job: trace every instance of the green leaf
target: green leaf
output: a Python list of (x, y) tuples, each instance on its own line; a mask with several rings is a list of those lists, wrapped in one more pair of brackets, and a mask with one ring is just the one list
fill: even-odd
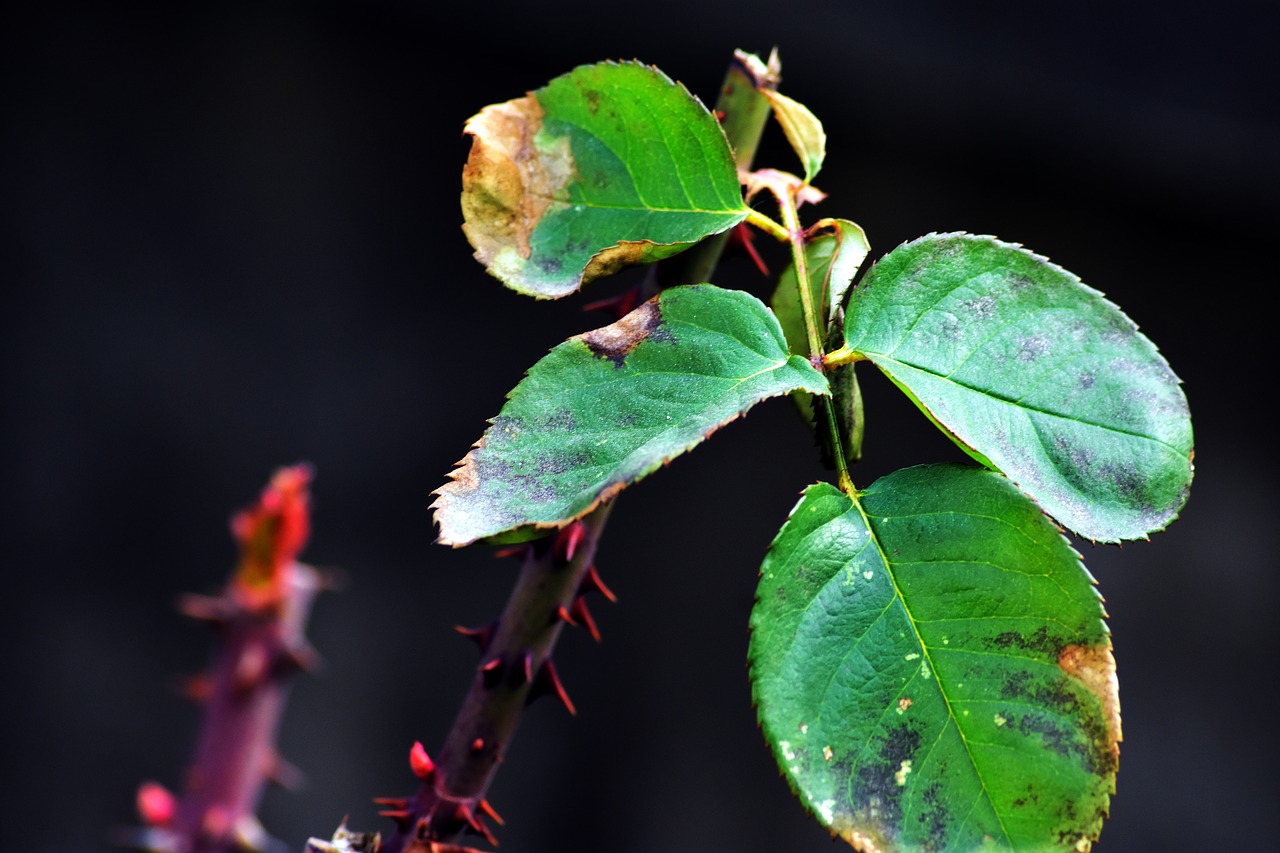
[(778, 321), (758, 299), (744, 292), (694, 285), (666, 290), (616, 323), (575, 337), (558, 346), (529, 370), (482, 438), (452, 473), (434, 503), (441, 542), (457, 546), (522, 528), (559, 528), (697, 444), (762, 400), (798, 389), (826, 394), (827, 380), (803, 358), (789, 355)]
[(1059, 522), (1091, 540), (1107, 542), (1139, 538), (1166, 527), (1186, 501), (1192, 475), (1192, 434), (1188, 406), (1178, 380), (1156, 348), (1118, 308), (1067, 271), (1018, 246), (968, 234), (934, 234), (898, 247), (871, 269), (852, 296), (846, 314), (846, 348), (874, 362), (951, 438), (979, 461), (1005, 473)]
[(1100, 600), (1088, 573), (1062, 535), (1025, 496), (998, 474), (955, 464), (910, 468), (882, 478), (860, 496), (861, 506), (827, 483), (809, 487), (772, 545), (764, 563), (751, 623), (750, 662), (754, 696), (764, 734), (792, 787), (822, 823), (862, 851), (1085, 851), (1100, 832), (1114, 786), (1121, 733), (1114, 664)]
[[(832, 229), (832, 233), (815, 237), (805, 247), (813, 305), (824, 312), (823, 323), (834, 324), (855, 276), (869, 252), (869, 245), (861, 227), (849, 220), (831, 219), (818, 223)], [(864, 423), (862, 399), (853, 366), (845, 366), (828, 372), (841, 435), (845, 441), (844, 454), (848, 460), (860, 459)], [(781, 324), (792, 352), (807, 357), (808, 346), (794, 265), (790, 265), (780, 276), (770, 303)], [(797, 391), (791, 395), (801, 416), (812, 428), (815, 424), (814, 402), (811, 395)], [(826, 430), (815, 430), (821, 441), (827, 442)], [(831, 450), (824, 446), (823, 450), (831, 463)]]
[(730, 148), (718, 122), (696, 98), (656, 69), (635, 63), (604, 63), (578, 68), (525, 97), (487, 107), (467, 122), (464, 130), (474, 138), (463, 176), (463, 228), (480, 262), (511, 289), (540, 298), (557, 298), (576, 291), (583, 284), (631, 264), (652, 262), (669, 256), (742, 221), (747, 214)]
[(785, 135), (804, 166), (806, 185), (818, 174), (825, 157), (826, 135), (821, 123), (809, 109), (797, 101), (774, 90), (765, 89), (761, 92), (768, 98)]

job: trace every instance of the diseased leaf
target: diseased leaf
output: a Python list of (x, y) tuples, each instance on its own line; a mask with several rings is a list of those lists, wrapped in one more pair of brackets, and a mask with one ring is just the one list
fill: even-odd
[(805, 167), (805, 183), (809, 183), (818, 173), (825, 158), (826, 135), (821, 123), (807, 107), (791, 98), (772, 89), (762, 89), (762, 93), (768, 98), (786, 137)]
[(750, 674), (763, 732), (790, 784), (823, 824), (860, 851), (1083, 851), (1098, 837), (1114, 788), (1121, 733), (1114, 664), (1100, 600), (1074, 549), (1035, 505), (998, 473), (955, 465), (910, 468), (879, 479), (856, 502), (827, 483), (809, 487), (764, 560), (751, 626)]
[(1192, 434), (1188, 406), (1178, 380), (1156, 348), (1118, 308), (1072, 274), (1023, 248), (986, 237), (955, 233), (931, 235), (896, 248), (871, 269), (852, 295), (846, 314), (846, 347), (877, 364), (948, 435), (979, 461), (1005, 473), (1060, 523), (1089, 539), (1106, 542), (1140, 538), (1166, 527), (1186, 501), (1192, 475)]
[[(822, 222), (832, 229), (832, 233), (818, 236), (805, 246), (813, 304), (825, 314), (824, 321), (834, 325), (853, 280), (870, 250), (865, 235), (859, 226), (848, 220), (833, 219)], [(845, 439), (844, 455), (850, 460), (860, 459), (864, 424), (862, 400), (853, 365), (834, 369), (828, 373), (841, 436)], [(808, 356), (808, 346), (794, 265), (790, 265), (780, 276), (770, 303), (781, 324), (792, 353)], [(812, 427), (815, 423), (814, 401), (808, 393), (796, 392), (791, 395), (802, 418)], [(816, 430), (825, 454), (831, 456), (830, 448), (826, 447), (827, 435), (826, 430)], [(832, 332), (838, 330), (838, 326), (830, 325)]]
[(790, 355), (778, 321), (758, 299), (744, 292), (696, 285), (668, 289), (612, 325), (569, 339), (533, 366), (480, 440), (437, 492), (435, 507), (441, 542), (457, 546), (524, 528), (559, 528), (700, 442), (762, 400), (798, 389), (826, 394), (827, 380), (803, 358)]
[(467, 122), (464, 130), (474, 138), (463, 176), (464, 231), (487, 270), (516, 291), (540, 298), (557, 298), (576, 291), (584, 282), (613, 273), (625, 265), (661, 260), (742, 221), (747, 213), (730, 148), (718, 122), (695, 97), (656, 69), (635, 63), (603, 63), (578, 68), (525, 97), (487, 107)]

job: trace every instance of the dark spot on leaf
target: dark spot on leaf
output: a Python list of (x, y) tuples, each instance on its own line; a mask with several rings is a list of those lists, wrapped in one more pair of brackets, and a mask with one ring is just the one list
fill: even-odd
[(578, 337), (596, 357), (611, 360), (616, 368), (622, 368), (626, 359), (638, 344), (650, 337), (659, 329), (662, 321), (661, 313), (656, 300), (649, 300), (614, 324), (586, 333)]
[(1037, 360), (1049, 350), (1049, 343), (1047, 339), (1042, 336), (1035, 336), (1024, 339), (1021, 343), (1016, 357), (1020, 361), (1025, 363)]
[(587, 89), (583, 91), (584, 100), (586, 100), (589, 111), (593, 114), (597, 113), (601, 103), (602, 97), (599, 91)]
[(992, 638), (988, 641), (992, 646), (1002, 649), (1017, 648), (1023, 650), (1040, 652), (1049, 657), (1056, 658), (1062, 646), (1062, 640), (1050, 636), (1047, 626), (1042, 626), (1029, 636), (1015, 631), (1004, 632)]
[(1096, 378), (1093, 373), (1081, 373), (1077, 378), (1077, 384), (1080, 389), (1087, 390), (1093, 387)]
[(953, 819), (947, 806), (941, 783), (935, 782), (927, 787), (921, 796), (925, 806), (917, 820), (926, 827), (931, 845), (931, 849), (944, 849), (946, 840), (947, 830)]
[(550, 416), (538, 419), (537, 426), (538, 431), (554, 431), (573, 432), (577, 427), (576, 421), (571, 411), (567, 409), (560, 409)]
[(963, 307), (969, 310), (975, 319), (986, 319), (991, 317), (994, 313), (995, 305), (996, 301), (994, 296), (987, 294), (975, 299), (963, 303)]

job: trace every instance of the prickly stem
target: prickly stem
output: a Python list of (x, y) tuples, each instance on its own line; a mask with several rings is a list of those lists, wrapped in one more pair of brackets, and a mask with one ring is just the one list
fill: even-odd
[[(528, 550), (515, 587), (498, 621), (486, 654), (450, 732), (436, 759), (436, 776), (410, 797), (407, 809), (413, 815), (386, 840), (380, 853), (402, 853), (413, 848), (414, 839), (448, 842), (473, 824), (458, 819), (460, 805), (472, 816), (485, 810), (480, 804), (512, 738), (523, 708), (540, 689), (559, 697), (569, 708), (573, 707), (549, 657), (565, 621), (547, 614), (570, 613), (591, 569), (599, 534), (605, 524), (611, 504), (605, 504), (575, 525), (576, 530), (543, 539)], [(425, 835), (418, 836), (418, 826), (425, 820)]]
[(224, 853), (264, 846), (270, 841), (254, 814), (267, 782), (298, 783), (302, 774), (278, 756), (275, 741), (293, 673), (314, 664), (316, 656), (303, 636), (312, 601), (325, 583), (318, 571), (295, 560), (308, 535), (310, 468), (295, 466), (278, 470), (256, 504), (233, 517), (232, 530), (242, 549), (239, 565), (222, 596), (214, 597), (187, 595), (178, 602), (182, 613), (217, 627), (217, 649), (211, 671), (188, 682), (186, 693), (202, 700), (203, 717), (194, 756), (186, 774), (187, 783), (180, 795), (170, 795), (153, 782), (144, 784), (138, 794), (139, 815), (149, 827), (132, 840), (146, 849), (175, 853)]
[[(491, 639), (487, 639), (482, 653), (521, 662), (524, 677), (488, 681), (479, 671), (441, 751), (435, 784), (424, 784), (410, 800), (409, 810), (418, 816), (381, 846), (379, 853), (419, 853), (470, 853), (447, 842), (471, 824), (459, 821), (456, 806), (465, 804), (468, 815), (485, 808), (484, 797), (530, 693), (543, 672), (555, 676), (549, 657), (564, 621), (546, 616), (570, 607), (585, 594), (596, 590), (612, 603), (616, 598), (592, 565), (596, 544), (612, 504), (605, 504), (559, 533), (541, 542), (528, 543), (500, 552), (502, 556), (521, 556), (524, 561), (519, 579)], [(771, 108), (761, 89), (777, 87), (780, 70), (773, 56), (768, 64), (739, 51), (731, 64), (715, 108), (740, 169), (748, 171)], [(644, 286), (653, 287), (709, 280), (728, 239), (727, 233), (703, 241), (699, 246), (652, 267)], [(478, 736), (494, 747), (477, 753), (466, 747)], [(554, 679), (563, 702), (573, 710), (558, 678)], [(597, 307), (621, 311), (625, 302)]]

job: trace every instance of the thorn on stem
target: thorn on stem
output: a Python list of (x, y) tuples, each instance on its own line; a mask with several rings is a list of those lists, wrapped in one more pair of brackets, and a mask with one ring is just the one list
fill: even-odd
[(496, 622), (492, 622), (477, 628), (470, 628), (463, 626), (455, 626), (455, 631), (475, 643), (480, 649), (482, 654), (487, 652), (496, 631)]
[(493, 846), (498, 846), (498, 842), (486, 825), (476, 816), (470, 807), (463, 803), (459, 803), (455, 812), (456, 819), (465, 824), (472, 833), (484, 838)]
[(410, 752), (410, 765), (414, 775), (424, 782), (430, 779), (434, 774), (436, 768), (434, 763), (420, 741), (415, 741)]
[(598, 591), (603, 594), (606, 599), (612, 603), (617, 603), (617, 596), (604, 584), (594, 564), (589, 567), (579, 592), (580, 595), (592, 591)]
[(479, 807), (483, 812), (500, 825), (505, 825), (505, 821), (487, 800), (481, 799), (479, 802)]
[(162, 827), (170, 825), (176, 816), (177, 808), (177, 800), (168, 790), (158, 783), (149, 781), (144, 783), (139, 787), (136, 797), (136, 806), (140, 819), (147, 825), (153, 827)]
[(576, 709), (569, 697), (559, 677), (553, 662), (549, 659), (544, 662), (537, 675), (527, 701), (532, 702), (544, 695), (555, 695), (572, 715), (576, 715)]
[(580, 595), (574, 599), (572, 615), (587, 628), (592, 637), (597, 643), (601, 642), (602, 638), (597, 625), (590, 613), (583, 597)]
[(733, 244), (742, 248), (754, 263), (763, 276), (769, 276), (769, 270), (754, 245), (754, 234), (744, 222), (732, 228), (730, 239)]
[(557, 533), (554, 548), (556, 561), (561, 564), (566, 564), (572, 561), (579, 546), (586, 535), (586, 528), (580, 521), (576, 521)]

